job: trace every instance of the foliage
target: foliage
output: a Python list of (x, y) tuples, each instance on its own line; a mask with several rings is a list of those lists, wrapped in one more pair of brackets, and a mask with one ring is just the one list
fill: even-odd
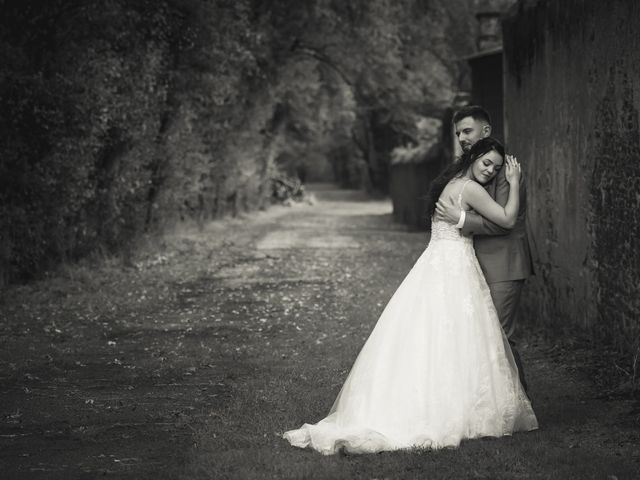
[(335, 178), (340, 184), (384, 191), (390, 151), (416, 136), (415, 124), (423, 115), (434, 116), (451, 100), (457, 76), (455, 57), (469, 45), (469, 8), (463, 0), (383, 0), (343, 2), (332, 0), (106, 0), (55, 0), (45, 3), (0, 0), (0, 54), (4, 67), (0, 75), (0, 124), (4, 133), (0, 146), (0, 232), (0, 282), (30, 276), (64, 259), (77, 258), (97, 250), (122, 251), (144, 230), (160, 228), (189, 218), (201, 223), (207, 219), (265, 206), (272, 194), (271, 178), (283, 173), (313, 179)]
[(6, 66), (0, 79), (0, 98), (4, 136), (1, 148), (3, 258), (5, 270), (16, 276), (36, 272), (61, 259), (80, 256), (98, 248), (116, 251), (155, 221), (162, 206), (164, 218), (215, 216), (221, 208), (214, 198), (225, 178), (237, 177), (235, 160), (214, 155), (228, 144), (229, 133), (237, 129), (252, 103), (246, 95), (257, 73), (257, 60), (250, 49), (260, 47), (247, 20), (246, 2), (162, 2), (113, 0), (106, 2), (53, 2), (35, 7), (4, 0), (3, 32), (0, 44)]
[(3, 113), (2, 176), (6, 184), (2, 190), (4, 246), (11, 256), (10, 267), (21, 272), (38, 270), (44, 261), (78, 255), (93, 248), (98, 241), (108, 247), (119, 245), (134, 234), (149, 177), (146, 162), (154, 148), (153, 144), (166, 87), (163, 70), (165, 37), (161, 14), (144, 2), (107, 2), (107, 8), (100, 2), (52, 2), (38, 10), (5, 1), (1, 6), (14, 14), (2, 16), (6, 31), (0, 46), (7, 61), (0, 84), (0, 101)]
[[(350, 162), (365, 168), (342, 168), (343, 171), (361, 170), (360, 183), (369, 190), (386, 191), (390, 152), (398, 145), (417, 138), (416, 123), (424, 116), (439, 116), (451, 102), (456, 92), (460, 65), (456, 58), (470, 51), (473, 38), (473, 19), (468, 2), (436, 0), (425, 1), (405, 0), (398, 2), (383, 0), (343, 2), (318, 0), (303, 5), (285, 0), (273, 0), (266, 3), (282, 36), (280, 43), (282, 50), (293, 53), (290, 62), (301, 63), (300, 57), (312, 60), (323, 74), (321, 82), (331, 91), (340, 92), (347, 89), (348, 95), (341, 94), (343, 102), (334, 96), (330, 117), (335, 119), (346, 118), (340, 113), (348, 111), (350, 123), (330, 125), (334, 132), (339, 129), (350, 139), (345, 143), (332, 140), (329, 158), (342, 158), (341, 152), (348, 150)], [(294, 109), (291, 116), (296, 124), (300, 121)]]

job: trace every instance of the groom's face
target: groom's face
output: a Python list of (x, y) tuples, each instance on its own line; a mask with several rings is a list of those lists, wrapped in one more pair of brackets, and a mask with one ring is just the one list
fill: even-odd
[(455, 132), (461, 147), (466, 153), (476, 142), (482, 138), (488, 137), (491, 133), (491, 126), (487, 123), (481, 120), (477, 120), (470, 116), (462, 119), (455, 124)]

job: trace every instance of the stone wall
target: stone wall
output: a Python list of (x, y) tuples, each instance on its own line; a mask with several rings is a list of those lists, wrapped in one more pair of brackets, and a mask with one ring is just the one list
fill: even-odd
[(640, 2), (629, 0), (606, 2), (599, 0), (525, 0), (512, 7), (503, 20), (505, 64), (505, 132), (508, 146), (524, 164), (527, 177), (530, 227), (537, 252), (537, 275), (529, 282), (523, 309), (532, 321), (545, 324), (557, 330), (564, 328), (581, 329), (615, 340), (621, 348), (637, 352), (640, 329), (640, 130), (638, 115), (640, 102)]

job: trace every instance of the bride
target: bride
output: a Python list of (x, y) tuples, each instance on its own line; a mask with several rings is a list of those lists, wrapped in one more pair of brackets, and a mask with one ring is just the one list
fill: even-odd
[[(286, 432), (284, 436), (294, 447), (311, 448), (329, 456), (342, 449), (351, 453), (364, 453), (413, 448), (435, 449), (458, 446), (461, 440), (490, 436), (496, 437), (537, 428), (537, 420), (519, 380), (518, 373), (507, 339), (501, 328), (485, 279), (474, 253), (472, 238), (462, 236), (458, 228), (443, 221), (433, 219), (430, 243), (392, 297), (359, 354), (327, 417), (315, 424), (305, 424), (299, 429)], [(505, 154), (503, 145), (491, 137), (480, 140), (433, 183), (431, 197), (455, 200), (463, 211), (473, 209), (489, 220), (506, 228), (512, 228), (518, 213), (520, 166), (514, 158)], [(507, 204), (503, 207), (496, 203), (482, 187), (494, 177), (504, 163), (510, 190)]]

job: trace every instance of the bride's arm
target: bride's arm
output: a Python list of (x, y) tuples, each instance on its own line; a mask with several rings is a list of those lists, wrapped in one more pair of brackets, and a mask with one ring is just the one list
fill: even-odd
[(506, 177), (510, 185), (507, 203), (504, 207), (495, 201), (480, 184), (471, 181), (464, 192), (464, 199), (474, 210), (487, 219), (501, 227), (509, 229), (514, 227), (516, 221), (519, 207), (519, 190), (520, 168), (518, 163), (510, 159), (506, 161)]
[[(512, 230), (500, 226), (493, 222), (472, 211), (466, 212), (466, 219), (460, 230), (464, 236), (479, 235), (502, 235), (509, 234)], [(494, 180), (495, 184), (493, 194), (490, 193), (497, 203), (503, 206), (507, 204), (510, 188), (505, 176), (506, 168), (499, 172)], [(521, 175), (520, 184), (520, 193), (523, 194), (523, 178)], [(485, 185), (484, 187), (489, 193), (492, 190)]]

